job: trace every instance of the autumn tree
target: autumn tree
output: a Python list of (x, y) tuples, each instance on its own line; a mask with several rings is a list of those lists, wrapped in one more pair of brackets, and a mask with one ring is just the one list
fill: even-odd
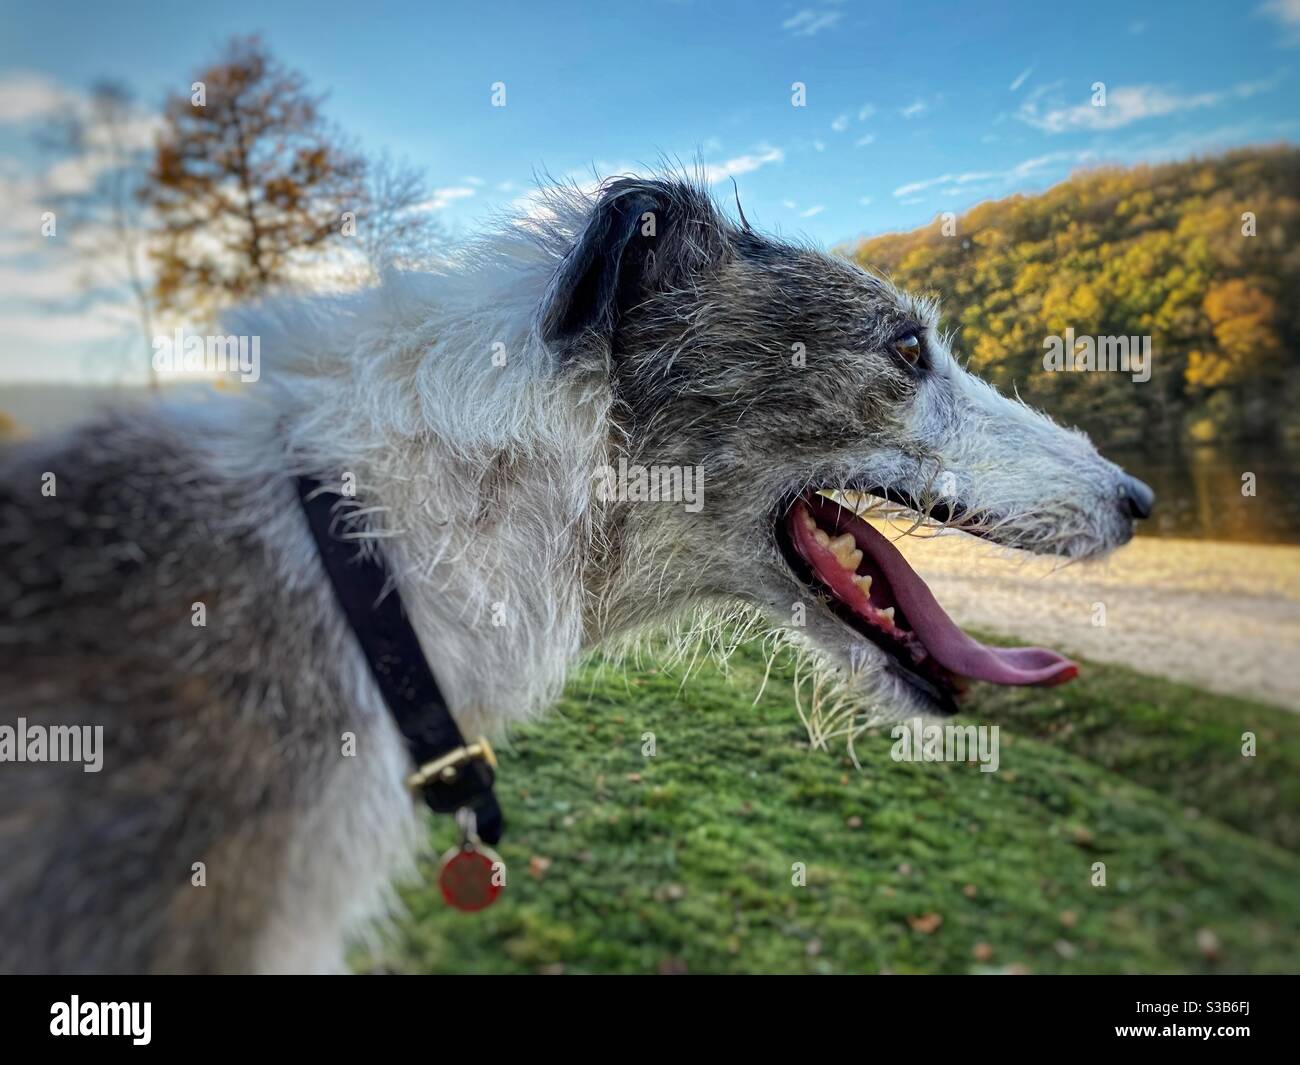
[(163, 308), (205, 311), (262, 294), (291, 280), (294, 272), (341, 234), (344, 212), (357, 211), (364, 200), (364, 160), (339, 142), (320, 114), (321, 96), (308, 92), (303, 76), (280, 65), (256, 37), (232, 39), (220, 60), (199, 73), (189, 93), (169, 97), (144, 199), (157, 215), (161, 240), (155, 252), (155, 291)]
[(1276, 303), (1258, 284), (1238, 277), (1211, 285), (1204, 298), (1203, 309), (1212, 329), (1215, 343), (1211, 351), (1194, 353), (1185, 373), (1190, 384), (1205, 387), (1235, 385), (1249, 379), (1262, 380), (1272, 376), (1273, 363), (1281, 350), (1281, 342), (1277, 332), (1278, 310)]

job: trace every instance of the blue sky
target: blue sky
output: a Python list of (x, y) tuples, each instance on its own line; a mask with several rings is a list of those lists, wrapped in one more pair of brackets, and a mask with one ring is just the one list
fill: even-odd
[[(1300, 0), (1043, 3), (869, 2), (755, 3), (649, 0), (633, 3), (276, 3), (229, 0), (220, 4), (4, 3), (0, 10), (0, 146), (23, 158), (22, 140), (40, 119), (39, 94), (82, 91), (100, 75), (126, 80), (147, 101), (184, 87), (229, 34), (260, 31), (277, 54), (328, 93), (327, 114), (368, 149), (387, 149), (428, 169), (443, 222), (453, 232), (467, 232), (526, 193), (538, 171), (584, 178), (654, 163), (660, 155), (704, 159), (714, 176), (735, 175), (751, 223), (828, 243), (922, 224), (938, 213), (1018, 191), (1046, 188), (1084, 164), (1177, 158), (1238, 144), (1300, 139), (1296, 62), (1300, 52)], [(2, 322), (8, 303), (0, 303), (0, 377), (14, 369)], [(505, 82), (507, 107), (491, 107), (492, 83)], [(1106, 84), (1106, 107), (1091, 106), (1092, 84)], [(806, 85), (806, 107), (791, 106), (794, 82)]]

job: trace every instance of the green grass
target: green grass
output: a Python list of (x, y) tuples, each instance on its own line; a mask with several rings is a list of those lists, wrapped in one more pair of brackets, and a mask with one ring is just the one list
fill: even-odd
[[(974, 764), (894, 763), (888, 733), (859, 741), (860, 772), (841, 751), (810, 752), (793, 706), (789, 674), (778, 670), (755, 706), (764, 664), (755, 649), (733, 657), (729, 677), (703, 666), (683, 689), (678, 673), (587, 667), (545, 722), (520, 730), (501, 758), (498, 791), (510, 825), (500, 852), (508, 867), (509, 887), (495, 907), (474, 916), (450, 910), (429, 882), (404, 891), (409, 913), (378, 950), (353, 958), (360, 971), (447, 972), (1189, 972), (1300, 971), (1300, 716), (1242, 700), (1224, 698), (1115, 667), (1087, 666), (1081, 680), (1054, 690), (982, 690), (967, 720), (1001, 724), (1001, 770), (982, 774)], [(436, 854), (451, 844), (454, 831), (445, 819), (430, 823)], [(1241, 757), (1241, 733), (1258, 734), (1258, 756)], [(807, 864), (807, 886), (792, 886), (794, 862)], [(1107, 886), (1091, 886), (1095, 862), (1105, 862)], [(658, 753), (642, 756), (642, 734), (654, 732)]]

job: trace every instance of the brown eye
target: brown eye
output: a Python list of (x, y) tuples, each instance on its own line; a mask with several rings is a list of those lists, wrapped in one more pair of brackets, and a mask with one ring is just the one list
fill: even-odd
[(922, 349), (921, 341), (915, 333), (909, 333), (893, 341), (893, 348), (906, 361), (912, 365), (916, 365), (920, 358)]

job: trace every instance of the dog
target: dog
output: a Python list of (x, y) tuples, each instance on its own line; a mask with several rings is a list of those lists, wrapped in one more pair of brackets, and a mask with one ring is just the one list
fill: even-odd
[[(806, 646), (853, 693), (902, 713), (948, 713), (970, 679), (1039, 684), (1068, 679), (1073, 664), (1043, 649), (986, 649), (956, 629), (887, 540), (832, 492), (879, 496), (999, 544), (1081, 560), (1123, 545), (1152, 504), (1151, 490), (1100, 456), (1086, 437), (1000, 394), (958, 365), (934, 306), (845, 259), (763, 235), (727, 214), (699, 178), (675, 173), (545, 189), (527, 216), (469, 244), (433, 274), (394, 274), (363, 294), (271, 302), (240, 313), (236, 331), (261, 337), (263, 379), (234, 397), (106, 414), (59, 437), (16, 446), (0, 460), (0, 724), (102, 729), (102, 773), (48, 760), (0, 761), (0, 969), (11, 972), (324, 972), (342, 970), (344, 943), (393, 906), (391, 883), (411, 872), (426, 822), (404, 783), (413, 765), (324, 575), (293, 486), (298, 475), (340, 487), (340, 533), (382, 560), (464, 735), (495, 736), (548, 707), (580, 655), (703, 611), (745, 613)], [(611, 490), (610, 470), (697, 470), (704, 497), (696, 507)]]

